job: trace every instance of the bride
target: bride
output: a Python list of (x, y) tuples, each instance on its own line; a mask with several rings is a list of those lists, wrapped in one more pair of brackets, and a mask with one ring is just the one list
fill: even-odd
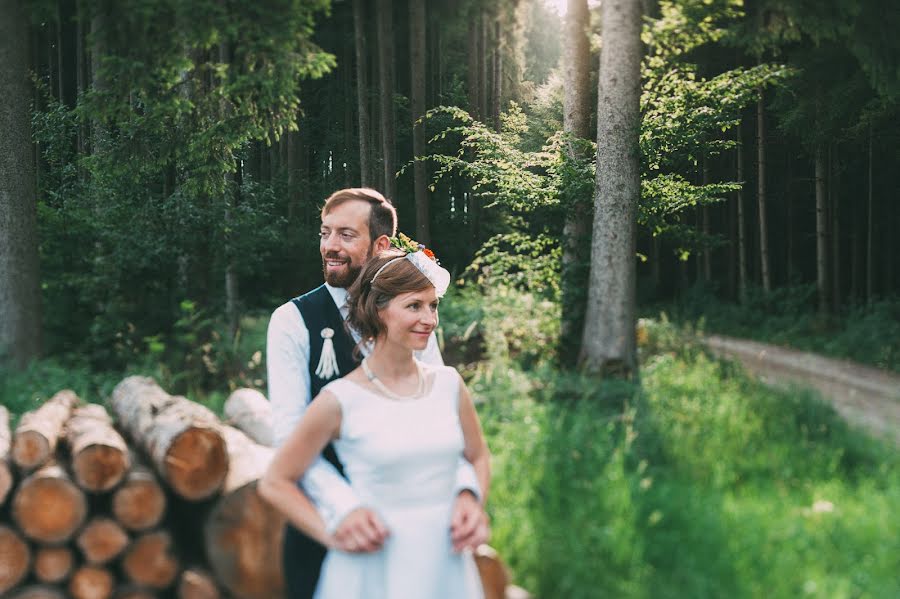
[[(451, 527), (457, 465), (460, 453), (473, 464), (485, 498), (490, 478), (489, 454), (470, 394), (458, 373), (451, 367), (426, 365), (414, 359), (413, 352), (424, 348), (438, 321), (438, 302), (449, 284), (450, 274), (436, 263), (431, 252), (402, 238), (394, 247), (369, 260), (349, 293), (349, 324), (372, 349), (359, 368), (327, 385), (313, 401), (304, 417), (277, 453), (259, 487), (260, 493), (300, 530), (329, 548), (314, 598), (320, 599), (480, 599), (483, 595), (471, 552), (454, 550)], [(312, 504), (295, 483), (328, 443), (332, 441), (354, 490), (377, 515), (389, 534), (381, 549), (370, 553), (340, 552)]]

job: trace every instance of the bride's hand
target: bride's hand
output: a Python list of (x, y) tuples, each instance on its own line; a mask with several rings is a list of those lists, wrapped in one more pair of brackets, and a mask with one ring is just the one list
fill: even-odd
[(338, 550), (351, 553), (366, 553), (380, 550), (389, 532), (379, 516), (369, 508), (361, 507), (350, 512), (341, 522), (331, 537), (329, 547)]
[(489, 539), (490, 533), (488, 518), (481, 504), (470, 491), (463, 491), (457, 496), (454, 506), (451, 524), (451, 538), (454, 550), (458, 552), (468, 548), (474, 550)]

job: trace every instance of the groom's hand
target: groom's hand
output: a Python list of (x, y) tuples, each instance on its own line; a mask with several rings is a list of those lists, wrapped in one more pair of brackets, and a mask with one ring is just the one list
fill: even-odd
[(333, 534), (333, 548), (346, 552), (355, 553), (364, 553), (376, 551), (380, 549), (389, 533), (379, 516), (373, 511), (364, 507), (360, 507), (349, 513), (340, 524)]
[(488, 518), (480, 503), (471, 491), (465, 490), (458, 495), (454, 506), (451, 524), (451, 538), (454, 550), (458, 552), (466, 548), (474, 549), (488, 540), (490, 533)]

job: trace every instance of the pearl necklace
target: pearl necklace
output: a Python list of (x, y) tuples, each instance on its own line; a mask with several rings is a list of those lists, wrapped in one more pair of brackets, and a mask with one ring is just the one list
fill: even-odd
[(375, 374), (371, 369), (367, 362), (368, 358), (364, 358), (360, 364), (367, 378), (382, 394), (391, 399), (401, 401), (405, 401), (417, 399), (423, 395), (425, 386), (425, 378), (418, 363), (416, 363), (417, 383), (417, 387), (413, 394), (409, 395), (400, 395), (390, 390)]

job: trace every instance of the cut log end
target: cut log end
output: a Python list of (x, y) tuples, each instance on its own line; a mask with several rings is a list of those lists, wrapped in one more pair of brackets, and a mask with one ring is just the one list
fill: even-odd
[(113, 595), (113, 599), (157, 599), (157, 594), (151, 590), (138, 587), (131, 585), (126, 585), (116, 589)]
[(0, 458), (0, 506), (3, 506), (14, 484), (14, 478), (8, 463)]
[(90, 521), (77, 536), (76, 544), (87, 562), (94, 565), (101, 565), (107, 563), (121, 554), (129, 543), (129, 537), (120, 524), (109, 518), (99, 517)]
[(249, 599), (263, 599), (284, 596), (281, 548), (284, 520), (280, 514), (260, 498), (256, 490), (256, 483), (252, 483), (220, 499), (208, 518), (204, 530), (207, 557), (218, 582), (233, 595)]
[(165, 512), (167, 499), (164, 492), (153, 476), (149, 474), (141, 477), (131, 477), (114, 493), (112, 505), (115, 517), (124, 527), (132, 531), (143, 531), (154, 527), (161, 521)]
[(179, 571), (179, 562), (173, 554), (171, 536), (165, 530), (145, 534), (135, 540), (127, 551), (122, 561), (122, 567), (128, 579), (141, 586), (157, 589), (165, 589), (173, 583)]
[(114, 578), (110, 571), (105, 568), (94, 566), (86, 565), (80, 567), (73, 573), (68, 585), (69, 594), (75, 599), (109, 599), (112, 594), (114, 586)]
[(67, 547), (43, 547), (36, 552), (34, 562), (34, 573), (38, 581), (52, 584), (61, 582), (67, 579), (71, 573), (74, 565), (74, 556), (72, 550)]
[(212, 576), (207, 572), (199, 570), (195, 568), (189, 568), (181, 574), (177, 588), (177, 595), (178, 599), (220, 599), (221, 594)]
[(0, 596), (20, 583), (27, 576), (30, 566), (31, 556), (28, 544), (16, 531), (9, 527), (0, 525)]
[(166, 470), (165, 477), (176, 493), (188, 500), (200, 500), (208, 498), (221, 489), (228, 472), (228, 457), (225, 443), (220, 434), (213, 429), (196, 427), (191, 427), (181, 433), (171, 445), (166, 456)]
[[(13, 499), (13, 517), (26, 536), (39, 542), (50, 544), (60, 543), (69, 539), (84, 521), (87, 513), (87, 503), (83, 492), (70, 481), (62, 475), (38, 476), (34, 475), (20, 485)], [(51, 468), (58, 471), (56, 467)]]
[(127, 455), (121, 449), (104, 445), (94, 445), (81, 451), (73, 457), (72, 468), (76, 481), (83, 489), (93, 492), (104, 492), (110, 490), (120, 483), (127, 471), (129, 466)]
[(49, 441), (44, 435), (37, 431), (18, 431), (14, 438), (11, 454), (13, 460), (18, 467), (26, 471), (35, 469), (49, 460), (51, 453), (51, 446)]

